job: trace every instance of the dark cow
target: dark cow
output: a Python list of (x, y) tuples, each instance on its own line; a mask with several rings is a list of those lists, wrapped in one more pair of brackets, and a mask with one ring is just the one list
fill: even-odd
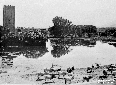
[(107, 79), (107, 76), (103, 75), (104, 76), (99, 76), (99, 78), (100, 80)]
[(105, 70), (103, 70), (103, 75), (107, 76), (107, 71)]
[(60, 68), (55, 71), (61, 71), (61, 68)]
[(87, 67), (87, 73), (92, 73), (93, 71), (91, 67)]
[(75, 70), (74, 66), (71, 68), (67, 68), (67, 72), (70, 73)]
[(51, 77), (52, 79), (57, 77), (56, 76), (55, 74), (51, 74)]
[(100, 68), (100, 64), (96, 63), (96, 69)]
[(83, 77), (83, 81), (85, 81), (89, 82), (90, 79), (94, 77), (91, 76), (87, 76), (89, 77)]
[(114, 65), (112, 64), (107, 67), (107, 71), (111, 72), (111, 75), (113, 71), (116, 70), (116, 66), (112, 66)]

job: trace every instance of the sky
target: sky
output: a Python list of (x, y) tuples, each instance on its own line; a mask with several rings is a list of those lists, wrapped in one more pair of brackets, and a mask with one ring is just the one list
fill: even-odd
[(11, 5), (15, 6), (15, 21), (16, 19), (15, 26), (18, 27), (28, 27), (43, 28), (47, 28), (53, 26), (53, 24), (52, 20), (55, 16), (59, 16), (69, 20), (72, 21), (73, 24), (78, 25), (94, 25), (98, 27), (103, 27), (116, 26), (116, 0), (0, 0), (0, 25), (3, 25), (3, 6), (6, 5)]

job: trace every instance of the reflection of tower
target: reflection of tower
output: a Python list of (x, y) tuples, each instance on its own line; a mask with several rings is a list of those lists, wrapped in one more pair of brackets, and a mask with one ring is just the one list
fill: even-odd
[(52, 49), (53, 51), (53, 46), (52, 48), (51, 43), (49, 39), (48, 38), (48, 42), (46, 42), (46, 47), (47, 47), (49, 52), (51, 52)]
[(7, 5), (9, 6), (4, 5), (3, 10), (3, 27), (7, 29), (9, 28), (10, 30), (10, 32), (15, 32), (15, 6), (13, 6), (9, 5), (11, 6)]

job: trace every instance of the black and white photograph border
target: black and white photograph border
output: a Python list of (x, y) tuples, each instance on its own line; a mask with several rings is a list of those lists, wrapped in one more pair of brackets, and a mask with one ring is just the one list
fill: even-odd
[(1, 35), (0, 43), (1, 47), (0, 48), (0, 85), (9, 84), (26, 84), (49, 85), (116, 85), (116, 26), (116, 0), (0, 0), (0, 37)]

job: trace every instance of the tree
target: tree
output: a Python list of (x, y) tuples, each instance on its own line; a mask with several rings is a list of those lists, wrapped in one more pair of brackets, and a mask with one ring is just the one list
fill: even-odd
[[(70, 30), (71, 26), (70, 28), (72, 22), (66, 19), (64, 19), (61, 17), (56, 16), (56, 17), (52, 19), (54, 20), (52, 20), (54, 24), (54, 35), (55, 33), (57, 37), (64, 37), (70, 33), (71, 29)], [(57, 35), (58, 34), (60, 35)]]

